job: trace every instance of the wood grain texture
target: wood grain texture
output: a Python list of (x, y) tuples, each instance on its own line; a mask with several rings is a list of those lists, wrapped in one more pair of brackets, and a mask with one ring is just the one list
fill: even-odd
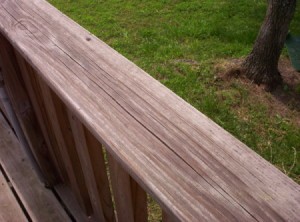
[(179, 221), (219, 221), (282, 221), (286, 220), (299, 221), (300, 215), (300, 189), (298, 185), (227, 132), (173, 93), (142, 70), (58, 11), (43, 0), (0, 0), (0, 30), (53, 90), (89, 130), (107, 149), (110, 154), (163, 208), (172, 217)]
[(66, 222), (71, 220), (69, 218), (51, 191), (45, 188), (43, 184), (39, 180), (20, 145), (14, 134), (0, 113), (0, 163), (6, 173), (16, 192), (33, 222), (54, 222), (52, 221), (61, 222)]
[(70, 185), (75, 195), (86, 215), (90, 215), (92, 211), (91, 210), (91, 205), (89, 196), (79, 159), (75, 146), (75, 144), (67, 114), (64, 104), (60, 100), (49, 88), (39, 77), (38, 79), (42, 95), (46, 109), (48, 117), (51, 121), (51, 126), (55, 135), (66, 171)]
[(0, 172), (0, 221), (19, 222), (26, 222), (27, 220), (11, 190), (1, 171)]
[(115, 214), (113, 205), (112, 201), (112, 197), (108, 176), (108, 170), (105, 162), (103, 149), (101, 144), (99, 142), (90, 132), (90, 131), (85, 128), (85, 131), (86, 141), (88, 145), (89, 149), (89, 153), (97, 185), (97, 188), (99, 193), (102, 206), (106, 220), (107, 221), (115, 221)]
[(87, 216), (78, 202), (77, 198), (76, 197), (73, 192), (68, 185), (64, 184), (56, 184), (54, 188), (56, 192), (62, 200), (65, 206), (68, 210), (76, 222), (97, 222), (94, 217), (88, 216)]
[(139, 184), (130, 177), (131, 195), (132, 204), (134, 213), (134, 221), (139, 222), (147, 222), (148, 220), (148, 213), (147, 198), (147, 194)]
[[(4, 87), (4, 83), (3, 76), (1, 71), (1, 67), (0, 68), (0, 110), (4, 116), (5, 118), (9, 119), (9, 114), (7, 110), (7, 104), (9, 101), (8, 96), (7, 98), (7, 94)], [(9, 121), (10, 123), (10, 120)], [(1, 64), (0, 65), (1, 66)]]
[(12, 106), (21, 126), (31, 150), (44, 176), (45, 182), (48, 186), (54, 185), (57, 181), (57, 173), (53, 165), (52, 159), (50, 157), (48, 147), (46, 146), (44, 138), (41, 132), (29, 99), (26, 91), (24, 88), (21, 78), (20, 70), (16, 59), (14, 53), (14, 49), (4, 37), (0, 34), (0, 57), (1, 61), (2, 73), (5, 85), (4, 86), (8, 96), (11, 102)]
[(4, 115), (7, 119), (8, 115), (8, 114), (4, 104), (8, 99), (5, 92), (4, 86), (4, 82), (1, 70), (1, 65), (0, 68), (0, 110)]
[(147, 195), (143, 189), (129, 176), (119, 164), (120, 163), (116, 162), (112, 156), (108, 155), (108, 159), (110, 175), (115, 205), (116, 205), (117, 221), (120, 222), (142, 222), (147, 221)]
[(68, 115), (72, 131), (74, 138), (76, 148), (81, 164), (83, 172), (87, 186), (93, 209), (93, 215), (97, 220), (102, 221), (115, 221), (114, 216), (114, 211), (111, 198), (108, 180), (106, 173), (106, 169), (103, 156), (101, 144), (87, 131), (79, 120), (72, 113), (68, 112)]
[(116, 209), (117, 219), (118, 222), (134, 222), (134, 210), (132, 202), (131, 188), (130, 183), (130, 177), (124, 170), (114, 159), (112, 156), (108, 156), (109, 162), (108, 160), (109, 165), (110, 177), (112, 186), (114, 201)]
[(51, 126), (44, 103), (48, 101), (43, 100), (42, 94), (38, 80), (35, 72), (25, 60), (21, 56), (18, 52), (15, 52), (16, 57), (20, 68), (22, 77), (31, 102), (38, 121), (47, 145), (49, 148), (49, 154), (50, 152), (57, 171), (59, 172), (60, 178), (64, 182), (68, 183), (68, 179), (64, 165), (52, 127)]

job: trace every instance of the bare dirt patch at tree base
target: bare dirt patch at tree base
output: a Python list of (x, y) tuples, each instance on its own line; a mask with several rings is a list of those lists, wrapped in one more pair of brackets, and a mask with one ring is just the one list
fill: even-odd
[(279, 63), (279, 70), (282, 76), (283, 80), (283, 84), (277, 87), (271, 92), (266, 92), (265, 86), (256, 84), (252, 82), (242, 75), (239, 68), (243, 60), (244, 59), (235, 59), (218, 61), (218, 62), (215, 66), (216, 82), (218, 82), (217, 86), (221, 90), (228, 89), (234, 84), (238, 84), (246, 88), (249, 94), (248, 99), (249, 99), (248, 103), (253, 102), (259, 102), (267, 106), (267, 112), (272, 116), (278, 115), (283, 117), (288, 118), (298, 127), (300, 127), (300, 73), (295, 70), (292, 66), (288, 58), (282, 57)]

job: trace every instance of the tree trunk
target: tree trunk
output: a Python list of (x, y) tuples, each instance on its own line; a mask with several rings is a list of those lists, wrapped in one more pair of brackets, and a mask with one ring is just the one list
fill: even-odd
[(265, 19), (262, 25), (258, 35), (252, 51), (246, 59), (242, 65), (242, 69), (246, 76), (253, 81), (258, 84), (265, 84), (269, 89), (273, 89), (282, 82), (282, 78), (278, 69), (278, 63), (281, 52), (289, 29), (289, 25), (292, 19), (296, 6), (296, 0), (268, 0), (268, 7)]

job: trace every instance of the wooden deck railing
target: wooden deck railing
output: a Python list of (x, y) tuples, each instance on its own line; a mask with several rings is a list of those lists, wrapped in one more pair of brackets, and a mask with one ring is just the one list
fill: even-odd
[[(5, 88), (30, 148), (48, 186), (54, 187), (59, 183), (67, 184), (75, 195), (86, 215), (86, 220), (127, 222), (134, 221), (147, 221), (147, 194), (154, 198), (163, 209), (163, 221), (300, 221), (300, 188), (297, 184), (246, 146), (139, 68), (43, 0), (0, 0), (0, 50), (1, 64)], [(108, 174), (106, 161), (108, 161)]]

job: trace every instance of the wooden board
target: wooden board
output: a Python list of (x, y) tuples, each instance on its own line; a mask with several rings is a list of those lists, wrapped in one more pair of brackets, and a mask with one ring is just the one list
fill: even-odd
[(23, 222), (27, 221), (27, 220), (21, 208), (11, 190), (0, 169), (0, 221), (19, 222)]
[(52, 192), (44, 187), (33, 170), (32, 167), (20, 146), (15, 136), (0, 113), (0, 163), (7, 174), (16, 192), (27, 211), (32, 221), (41, 222), (39, 221), (48, 222), (59, 221), (63, 222), (70, 221), (70, 219), (65, 212), (62, 207), (54, 196)]
[(111, 197), (104, 159), (102, 150), (102, 146), (85, 128), (82, 124), (72, 113), (68, 112), (68, 115), (70, 124), (74, 138), (76, 148), (80, 161), (85, 179), (91, 202), (93, 209), (93, 216), (100, 221), (115, 222), (114, 211)]
[(87, 216), (91, 214), (91, 205), (90, 200), (83, 173), (78, 154), (76, 150), (74, 140), (68, 119), (67, 112), (64, 105), (61, 101), (49, 88), (40, 78), (39, 83), (41, 90), (42, 95), (45, 102), (48, 118), (51, 119), (51, 123), (60, 151), (70, 183), (70, 185), (76, 197)]
[(65, 184), (57, 184), (54, 188), (56, 192), (59, 196), (63, 202), (65, 206), (68, 210), (76, 222), (97, 222), (94, 217), (88, 216), (85, 215), (85, 213), (78, 202), (74, 194), (70, 188), (70, 187)]
[[(4, 93), (5, 92), (4, 89), (4, 82), (1, 83), (1, 79), (0, 82), (0, 113), (1, 111), (6, 118), (8, 117), (8, 113), (5, 107), (5, 103), (7, 99), (7, 98)], [(1, 71), (0, 73), (0, 80), (1, 78)]]
[(114, 198), (116, 208), (117, 216), (117, 222), (134, 222), (136, 221), (143, 222), (147, 221), (147, 195), (143, 189), (132, 179), (124, 169), (114, 159), (112, 155), (108, 155), (108, 160), (109, 166), (110, 176)]
[(3, 77), (1, 71), (1, 65), (0, 67), (0, 111), (2, 111), (2, 112), (6, 117), (7, 115), (4, 103), (4, 101), (7, 99), (5, 95), (4, 94), (4, 82)]
[(43, 100), (42, 93), (38, 80), (37, 75), (27, 62), (20, 56), (18, 52), (15, 51), (16, 56), (21, 72), (25, 86), (29, 96), (37, 118), (47, 145), (49, 148), (49, 153), (51, 153), (55, 166), (59, 173), (61, 180), (66, 183), (68, 182), (66, 171), (64, 165), (58, 146), (57, 141), (54, 135), (53, 129), (51, 126), (50, 121), (48, 117), (45, 105), (47, 101)]
[(52, 159), (49, 154), (49, 150), (46, 144), (37, 121), (29, 99), (26, 91), (21, 80), (21, 75), (19, 67), (15, 56), (13, 47), (9, 43), (1, 34), (0, 36), (0, 62), (2, 69), (2, 73), (4, 81), (4, 86), (16, 116), (22, 129), (31, 150), (39, 167), (42, 171), (45, 182), (48, 186), (52, 186), (54, 184), (58, 181), (57, 172), (53, 166)]
[(134, 179), (163, 206), (165, 212), (172, 218), (183, 221), (220, 221), (229, 220), (254, 221), (259, 220), (263, 221), (300, 220), (300, 189), (298, 185), (231, 135), (188, 104), (142, 70), (48, 4), (42, 0), (2, 0), (0, 11), (0, 29), (24, 58), (32, 65), (44, 80), (67, 105), (71, 110), (106, 148), (109, 152)]
[(172, 222), (173, 221), (171, 217), (164, 211), (162, 213), (162, 222)]

